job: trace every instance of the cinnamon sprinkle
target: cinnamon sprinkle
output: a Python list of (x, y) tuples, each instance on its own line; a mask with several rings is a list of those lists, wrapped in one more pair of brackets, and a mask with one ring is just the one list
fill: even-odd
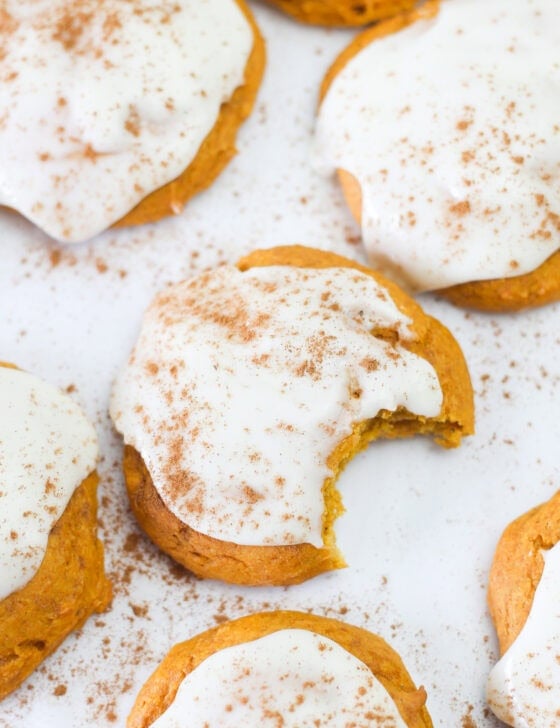
[(86, 26), (91, 22), (94, 17), (94, 13), (79, 10), (75, 7), (66, 11), (56, 23), (52, 38), (61, 44), (65, 50), (70, 51), (74, 49), (78, 43), (83, 33)]

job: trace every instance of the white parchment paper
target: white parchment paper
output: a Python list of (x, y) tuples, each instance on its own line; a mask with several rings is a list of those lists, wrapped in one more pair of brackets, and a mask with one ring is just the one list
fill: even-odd
[(115, 594), (111, 611), (91, 618), (81, 632), (70, 637), (19, 690), (0, 704), (0, 728), (69, 728), (122, 726), (139, 687), (172, 645), (224, 620), (261, 609), (282, 608), (309, 610), (348, 621), (379, 633), (399, 651), (415, 680), (426, 687), (436, 727), (489, 728), (499, 725), (484, 705), (484, 682), (496, 654), (496, 641), (486, 608), (486, 578), (496, 541), (508, 521), (551, 496), (560, 483), (557, 451), (560, 426), (555, 403), (560, 373), (558, 305), (513, 316), (493, 316), (464, 312), (429, 295), (422, 298), (423, 305), (450, 327), (464, 348), (476, 392), (477, 433), (456, 451), (443, 451), (425, 439), (376, 443), (354, 460), (343, 474), (339, 485), (348, 511), (337, 524), (338, 541), (350, 567), (290, 588), (242, 588), (194, 579), (157, 550), (139, 530), (128, 509), (120, 468), (122, 445), (107, 417), (109, 386), (136, 338), (142, 313), (156, 290), (223, 261), (233, 261), (253, 248), (298, 242), (362, 259), (358, 233), (334, 180), (313, 172), (311, 138), (319, 84), (330, 63), (354, 33), (301, 26), (265, 7), (254, 7), (268, 45), (268, 69), (254, 114), (239, 133), (239, 155), (210, 189), (191, 202), (182, 215), (147, 227), (108, 233), (85, 245), (59, 247), (15, 214), (0, 212), (0, 359), (11, 361), (63, 388), (69, 387), (97, 427), (102, 448), (100, 523)]

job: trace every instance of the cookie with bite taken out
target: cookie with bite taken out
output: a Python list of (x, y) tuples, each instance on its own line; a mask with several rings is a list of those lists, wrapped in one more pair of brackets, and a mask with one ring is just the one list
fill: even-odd
[(224, 266), (163, 290), (147, 310), (137, 344), (115, 383), (111, 403), (111, 417), (124, 438), (124, 474), (131, 506), (140, 524), (156, 544), (196, 575), (243, 584), (293, 584), (345, 564), (336, 546), (333, 524), (343, 507), (334, 482), (348, 461), (375, 439), (427, 434), (444, 447), (455, 447), (473, 428), (472, 390), (467, 368), (458, 344), (446, 328), (428, 315), (395, 285), (372, 270), (340, 256), (298, 245), (255, 251), (233, 266)]

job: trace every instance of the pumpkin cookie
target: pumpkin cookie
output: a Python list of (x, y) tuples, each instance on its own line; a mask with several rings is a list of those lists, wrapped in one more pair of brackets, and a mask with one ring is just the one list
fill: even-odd
[(557, 657), (560, 652), (560, 619), (558, 615), (558, 605), (560, 598), (560, 492), (547, 502), (533, 509), (511, 523), (504, 532), (498, 544), (490, 573), (488, 598), (490, 610), (498, 636), (502, 657), (490, 674), (487, 693), (490, 706), (499, 718), (509, 725), (521, 728), (528, 726), (546, 726), (552, 728), (560, 726), (558, 707), (560, 703), (560, 665)]
[(424, 688), (416, 688), (402, 661), (395, 651), (379, 637), (363, 629), (335, 620), (304, 613), (280, 611), (252, 615), (228, 622), (173, 647), (139, 693), (127, 723), (128, 728), (162, 727), (176, 725), (188, 715), (191, 726), (205, 725), (210, 728), (251, 725), (294, 727), (304, 725), (338, 726), (345, 725), (389, 725), (395, 728), (431, 728), (432, 722), (425, 706), (426, 694)]
[(0, 700), (12, 691), (74, 630), (80, 627), (92, 613), (103, 611), (110, 603), (111, 589), (103, 570), (103, 548), (97, 537), (97, 475), (95, 471), (97, 456), (97, 440), (93, 429), (75, 403), (67, 396), (31, 375), (14, 368), (0, 365), (0, 396), (3, 416), (0, 420), (0, 481), (3, 485), (0, 489)]
[(179, 0), (173, 3), (154, 3), (143, 0), (82, 0), (78, 7), (69, 0), (55, 0), (49, 4), (8, 0), (2, 7), (0, 45), (2, 68), (0, 95), (4, 112), (0, 126), (0, 145), (3, 150), (0, 204), (18, 211), (60, 242), (74, 242), (90, 238), (112, 225), (129, 225), (150, 222), (180, 211), (189, 198), (209, 185), (235, 153), (235, 138), (238, 127), (251, 111), (264, 68), (264, 43), (244, 0)]
[(505, 312), (543, 304), (560, 299), (560, 129), (557, 112), (560, 84), (557, 56), (560, 34), (555, 0), (516, 4), (503, 0), (475, 3), (468, 0), (429, 0), (419, 8), (379, 24), (359, 35), (335, 62), (323, 82), (317, 132), (319, 152), (329, 169), (337, 169), (350, 209), (361, 225), (364, 243), (373, 264), (412, 291), (437, 291), (458, 305)]
[(138, 343), (114, 386), (110, 413), (125, 442), (124, 473), (133, 511), (148, 535), (165, 551), (197, 575), (246, 584), (291, 584), (345, 564), (335, 545), (333, 523), (343, 509), (334, 482), (347, 462), (374, 439), (428, 434), (445, 447), (456, 446), (473, 428), (472, 389), (463, 356), (451, 334), (394, 285), (369, 269), (332, 253), (296, 246), (254, 252), (234, 266), (225, 266), (171, 287), (158, 296), (147, 311)]

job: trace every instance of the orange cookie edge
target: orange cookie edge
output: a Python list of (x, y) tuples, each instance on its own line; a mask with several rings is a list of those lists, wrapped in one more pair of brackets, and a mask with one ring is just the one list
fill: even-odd
[(424, 689), (416, 687), (398, 654), (380, 637), (363, 629), (336, 620), (315, 615), (289, 611), (279, 611), (253, 614), (218, 626), (173, 647), (140, 691), (127, 722), (127, 728), (148, 728), (171, 704), (183, 679), (205, 659), (221, 649), (251, 641), (285, 628), (309, 630), (333, 640), (366, 664), (389, 693), (409, 728), (431, 728), (433, 724), (425, 706), (426, 694)]

